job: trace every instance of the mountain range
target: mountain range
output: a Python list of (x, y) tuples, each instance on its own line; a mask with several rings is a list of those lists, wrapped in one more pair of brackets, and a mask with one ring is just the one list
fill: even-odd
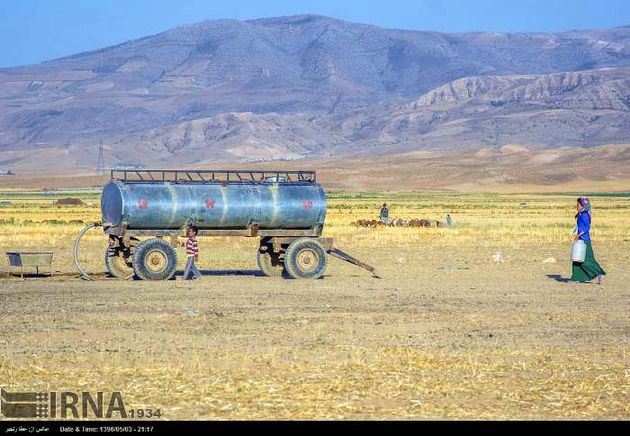
[(101, 141), (107, 165), (177, 166), (304, 159), (339, 159), (397, 155), (419, 151), (461, 151), (498, 150), (509, 144), (540, 150), (630, 143), (630, 26), (609, 29), (552, 33), (444, 33), (387, 29), (311, 15), (241, 21), (223, 20), (199, 22), (111, 47), (28, 66), (0, 69), (0, 169), (63, 170), (95, 168)]

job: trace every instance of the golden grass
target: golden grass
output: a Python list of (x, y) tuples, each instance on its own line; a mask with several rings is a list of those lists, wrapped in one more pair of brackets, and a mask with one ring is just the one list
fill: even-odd
[[(425, 245), (450, 246), (469, 243), (492, 245), (518, 246), (522, 244), (564, 243), (570, 240), (574, 225), (575, 197), (571, 195), (512, 195), (428, 193), (422, 194), (338, 194), (330, 194), (325, 230), (325, 235), (347, 244), (366, 248), (384, 245), (395, 247)], [(53, 206), (51, 200), (36, 198), (12, 200), (13, 206), (0, 208), (0, 248), (16, 245), (30, 247), (43, 245), (64, 250), (68, 240), (73, 238), (84, 223), (100, 220), (99, 198), (94, 197), (87, 200), (88, 206)], [(627, 240), (630, 227), (630, 197), (597, 197), (592, 199), (594, 207), (594, 237), (611, 242)], [(443, 221), (448, 212), (454, 218), (455, 226), (451, 228), (387, 228), (367, 229), (354, 227), (351, 222), (361, 219), (376, 219), (382, 202), (388, 202), (391, 218), (425, 218)], [(97, 232), (86, 237), (95, 241), (103, 238)], [(243, 243), (242, 238), (230, 238), (228, 244)]]
[[(574, 227), (575, 195), (547, 195), (422, 193), (418, 194), (344, 193), (338, 192), (329, 194), (328, 206), (324, 236), (332, 237), (338, 246), (350, 249), (376, 249), (384, 247), (399, 249), (415, 249), (419, 247), (454, 247), (465, 246), (514, 248), (544, 245), (569, 245)], [(4, 196), (0, 191), (0, 200), (11, 200), (12, 206), (0, 207), (0, 251), (45, 249), (55, 252), (54, 264), (58, 272), (71, 273), (75, 271), (71, 259), (72, 242), (81, 228), (87, 223), (100, 220), (100, 199), (95, 195), (84, 195), (85, 206), (54, 206), (52, 200), (36, 194), (22, 195), (6, 190)], [(611, 243), (623, 242), (630, 239), (630, 197), (599, 196), (592, 198), (594, 210), (594, 225), (592, 233), (595, 240)], [(233, 238), (200, 238), (202, 245), (213, 248), (201, 252), (201, 262), (213, 264), (220, 268), (243, 268), (250, 264), (243, 260), (242, 253), (255, 253), (257, 238)], [(351, 224), (358, 219), (375, 219), (383, 202), (388, 202), (391, 218), (444, 220), (447, 213), (451, 214), (455, 225), (450, 228), (395, 228), (391, 227), (361, 228)], [(107, 240), (100, 230), (93, 230), (83, 238), (80, 260), (89, 273), (103, 273), (102, 257), (107, 245)]]
[[(54, 206), (44, 197), (0, 193), (0, 200), (12, 201), (12, 206), (0, 207), (0, 249), (49, 249), (55, 252), (55, 266), (67, 282), (0, 280), (0, 296), (5, 302), (2, 320), (0, 379), (6, 388), (45, 390), (122, 390), (129, 406), (161, 407), (166, 419), (549, 419), (629, 419), (630, 389), (627, 347), (627, 289), (607, 288), (601, 295), (583, 287), (566, 291), (559, 284), (547, 293), (545, 280), (527, 281), (534, 269), (539, 276), (547, 272), (540, 263), (543, 257), (565, 255), (571, 239), (575, 199), (573, 195), (516, 195), (429, 193), (416, 194), (340, 193), (330, 194), (325, 231), (342, 248), (381, 260), (387, 273), (383, 281), (368, 282), (365, 274), (336, 265), (337, 276), (296, 288), (294, 283), (245, 277), (209, 277), (195, 288), (181, 282), (157, 283), (104, 282), (89, 286), (76, 281), (70, 255), (72, 241), (85, 222), (100, 220), (98, 197), (87, 197), (87, 206)], [(623, 275), (630, 232), (630, 197), (597, 196), (593, 197), (595, 241), (606, 244), (609, 261)], [(256, 238), (201, 238), (201, 264), (224, 270), (250, 270), (255, 267)], [(449, 212), (455, 221), (454, 228), (358, 228), (351, 224), (358, 219), (375, 219), (382, 202), (388, 202), (391, 218), (425, 218), (442, 221)], [(100, 230), (87, 235), (81, 258), (91, 272), (101, 272), (106, 239)], [(488, 259), (496, 248), (506, 253), (507, 265), (497, 265)], [(465, 266), (472, 271), (440, 269), (444, 266)], [(187, 317), (187, 307), (200, 312), (199, 316)], [(54, 288), (40, 289), (41, 283), (52, 283)], [(524, 263), (533, 252), (536, 263)], [(41, 343), (46, 352), (33, 345)]]
[(628, 384), (623, 361), (625, 356), (617, 350), (601, 350), (599, 356), (619, 363), (608, 365), (584, 358), (580, 350), (559, 349), (547, 350), (492, 350), (482, 353), (452, 353), (394, 347), (376, 348), (337, 346), (331, 348), (325, 358), (315, 353), (296, 355), (295, 350), (279, 347), (272, 352), (252, 354), (211, 352), (197, 353), (194, 359), (185, 361), (172, 356), (164, 360), (150, 356), (130, 361), (121, 353), (102, 353), (100, 359), (75, 354), (37, 357), (30, 362), (18, 365), (5, 358), (0, 371), (5, 385), (22, 386), (43, 390), (93, 391), (95, 386), (125, 387), (127, 407), (161, 408), (163, 415), (171, 419), (381, 419), (385, 417), (392, 419), (531, 419), (539, 418), (572, 419), (607, 419), (628, 416)]

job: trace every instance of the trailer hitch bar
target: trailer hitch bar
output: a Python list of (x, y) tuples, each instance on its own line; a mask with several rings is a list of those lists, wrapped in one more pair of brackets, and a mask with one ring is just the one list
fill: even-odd
[(331, 247), (328, 252), (332, 256), (367, 270), (372, 273), (374, 278), (381, 278), (381, 276), (377, 274), (375, 268), (355, 258), (336, 247)]

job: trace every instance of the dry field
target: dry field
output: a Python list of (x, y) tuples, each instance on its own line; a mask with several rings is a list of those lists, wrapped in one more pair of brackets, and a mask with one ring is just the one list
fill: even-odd
[[(0, 384), (10, 391), (121, 391), (128, 406), (160, 408), (165, 419), (630, 419), (630, 360), (627, 352), (630, 329), (630, 196), (594, 195), (594, 252), (609, 274), (604, 285), (566, 283), (570, 268), (568, 259), (575, 195), (415, 193), (331, 193), (325, 233), (344, 249), (378, 268), (382, 279), (332, 258), (323, 280), (296, 281), (262, 277), (255, 268), (256, 240), (241, 238), (200, 238), (204, 276), (199, 282), (147, 282), (106, 280), (101, 261), (107, 239), (97, 231), (90, 233), (81, 256), (90, 271), (100, 274), (95, 282), (79, 280), (70, 261), (71, 242), (84, 223), (99, 219), (98, 196), (82, 194), (86, 206), (53, 206), (51, 198), (23, 191), (3, 191), (0, 200), (12, 203), (0, 208), (0, 250), (50, 249), (55, 252), (55, 278), (31, 277), (23, 281), (8, 274), (5, 262), (0, 273)], [(441, 219), (449, 212), (455, 221), (454, 228), (356, 228), (351, 221), (374, 218), (384, 200), (389, 204), (391, 217)]]

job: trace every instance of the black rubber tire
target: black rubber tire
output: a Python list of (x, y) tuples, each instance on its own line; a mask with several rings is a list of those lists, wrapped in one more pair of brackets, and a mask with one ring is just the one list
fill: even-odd
[[(284, 259), (284, 268), (290, 278), (297, 279), (302, 278), (315, 279), (320, 278), (324, 273), (328, 264), (328, 255), (326, 251), (317, 239), (311, 238), (298, 238), (289, 245), (286, 251)], [(299, 257), (307, 255), (308, 265), (314, 261), (311, 268), (305, 268)]]
[(259, 268), (265, 276), (272, 277), (281, 277), (283, 274), (284, 266), (277, 253), (274, 253), (270, 250), (264, 251), (259, 249), (257, 253), (257, 263)]
[[(163, 239), (159, 238), (152, 238), (139, 243), (133, 255), (132, 261), (133, 269), (137, 277), (142, 280), (168, 280), (174, 275), (177, 265), (177, 254), (175, 248)], [(154, 264), (153, 259), (155, 259), (160, 262)]]
[(111, 250), (108, 246), (105, 251), (104, 260), (107, 271), (110, 276), (116, 278), (122, 279), (131, 278), (134, 274), (133, 268), (128, 265), (121, 251), (115, 248)]

